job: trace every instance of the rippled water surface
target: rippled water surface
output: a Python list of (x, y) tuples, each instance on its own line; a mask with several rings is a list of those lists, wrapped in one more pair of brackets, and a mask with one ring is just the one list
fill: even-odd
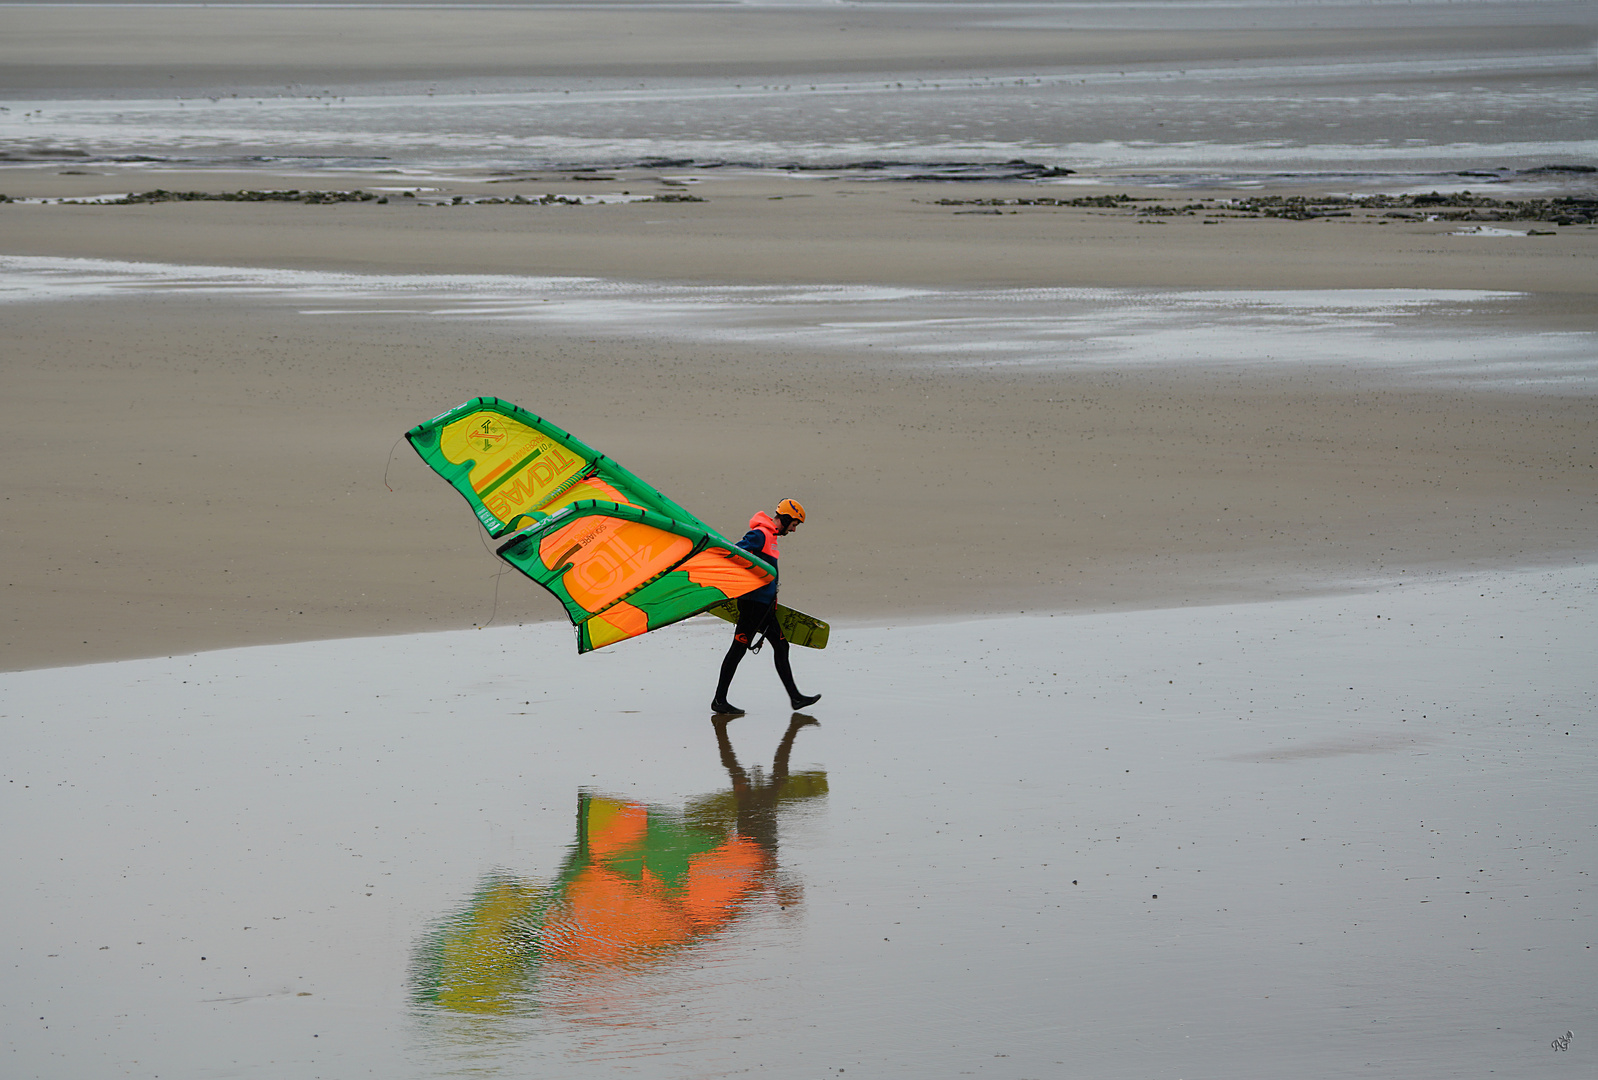
[[(198, 164), (284, 163), (371, 168), (506, 169), (678, 159), (759, 167), (835, 167), (869, 160), (912, 167), (934, 162), (1031, 160), (1054, 167), (1154, 175), (1279, 173), (1428, 174), (1458, 170), (1591, 162), (1598, 157), (1598, 88), (1592, 46), (1598, 31), (1590, 6), (1560, 2), (1474, 3), (1320, 5), (1239, 3), (875, 6), (914, 23), (934, 16), (957, 35), (960, 27), (1163, 34), (1194, 32), (1291, 35), (1390, 26), (1401, 41), (1348, 36), (1303, 52), (1293, 47), (1169, 62), (1013, 66), (701, 77), (452, 79), (377, 87), (355, 83), (264, 87), (218, 85), (204, 93), (159, 97), (85, 87), (47, 100), (14, 100), (0, 117), (0, 144), (24, 154), (47, 151)], [(1493, 32), (1563, 28), (1494, 44)]]

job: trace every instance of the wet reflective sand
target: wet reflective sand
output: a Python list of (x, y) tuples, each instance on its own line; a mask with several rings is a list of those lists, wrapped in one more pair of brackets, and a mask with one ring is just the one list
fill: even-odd
[(826, 693), (809, 720), (789, 713), (764, 657), (748, 662), (733, 689), (751, 714), (717, 728), (703, 708), (725, 627), (705, 620), (579, 659), (564, 628), (544, 626), (280, 646), (0, 675), (5, 941), (13, 990), (3, 1022), (8, 1076), (731, 1076), (1281, 1076), (1284, 1062), (1311, 1076), (1567, 1075), (1593, 1059), (1579, 1032), (1590, 1015), (1593, 642), (1598, 626), (1598, 573), (1575, 569), (1374, 583), (1371, 592), (1255, 605), (839, 629), (829, 650), (795, 655), (800, 682)]
[(826, 796), (826, 773), (816, 769), (792, 776), (788, 762), (796, 735), (817, 722), (812, 716), (794, 713), (768, 770), (743, 768), (729, 739), (730, 713), (712, 718), (718, 749), (732, 785), (729, 791), (698, 797), (681, 811), (580, 790), (577, 802), (577, 836), (558, 875), (548, 882), (535, 881), (497, 870), (485, 876), (467, 908), (440, 924), (419, 954), (412, 978), (417, 1002), (453, 1013), (500, 1016), (549, 1008), (602, 1017), (614, 1005), (609, 992), (654, 965), (668, 963), (684, 950), (702, 951), (708, 939), (729, 929), (735, 920), (775, 907), (783, 911), (802, 902), (802, 887), (778, 874), (777, 825), (784, 809)]

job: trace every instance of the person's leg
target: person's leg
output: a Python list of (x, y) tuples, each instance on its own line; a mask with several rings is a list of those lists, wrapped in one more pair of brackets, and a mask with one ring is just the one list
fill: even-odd
[(765, 629), (768, 643), (772, 646), (775, 667), (785, 689), (789, 694), (792, 708), (796, 710), (812, 704), (820, 699), (820, 695), (804, 695), (798, 690), (791, 668), (789, 657), (790, 646), (777, 621), (774, 610)]
[(711, 705), (713, 712), (720, 714), (740, 714), (745, 711), (729, 703), (726, 696), (741, 659), (747, 651), (760, 623), (764, 621), (766, 605), (748, 604), (739, 600), (739, 617), (732, 642), (724, 658), (716, 692)]
[(713, 712), (719, 714), (740, 714), (745, 711), (730, 704), (726, 697), (729, 688), (738, 666), (748, 647), (746, 642), (740, 640), (741, 635), (736, 635), (725, 656), (721, 668), (719, 680), (711, 706)]

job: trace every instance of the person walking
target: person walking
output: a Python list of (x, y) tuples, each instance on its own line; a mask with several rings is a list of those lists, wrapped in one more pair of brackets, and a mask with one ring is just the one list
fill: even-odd
[[(739, 715), (746, 711), (728, 703), (727, 692), (740, 662), (758, 634), (771, 644), (776, 670), (790, 698), (792, 709), (798, 710), (819, 701), (821, 695), (804, 695), (797, 689), (789, 661), (789, 645), (776, 618), (778, 582), (774, 575), (772, 582), (737, 599), (739, 615), (732, 642), (722, 664), (719, 681), (711, 706), (713, 713), (724, 715)], [(794, 499), (783, 499), (777, 504), (774, 514), (759, 511), (750, 519), (749, 530), (736, 546), (759, 556), (776, 568), (779, 554), (776, 538), (792, 534), (806, 519), (804, 508)]]

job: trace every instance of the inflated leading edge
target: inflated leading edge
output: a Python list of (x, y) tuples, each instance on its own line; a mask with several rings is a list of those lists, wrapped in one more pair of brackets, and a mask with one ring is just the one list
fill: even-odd
[(629, 471), (543, 419), (494, 397), (471, 400), (408, 431), (405, 436), (425, 462), (460, 492), (491, 536), (499, 537), (520, 528), (496, 553), (559, 598), (577, 630), (580, 653), (672, 624), (758, 588), (773, 579), (772, 568), (757, 556), (742, 550)]

